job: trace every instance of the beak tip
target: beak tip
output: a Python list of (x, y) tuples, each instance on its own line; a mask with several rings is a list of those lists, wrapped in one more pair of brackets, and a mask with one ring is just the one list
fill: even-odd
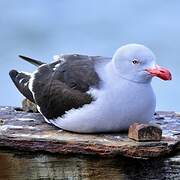
[(145, 70), (147, 71), (153, 76), (159, 77), (160, 79), (165, 80), (172, 80), (172, 76), (169, 70), (165, 68), (161, 67), (157, 65), (155, 68), (150, 68)]

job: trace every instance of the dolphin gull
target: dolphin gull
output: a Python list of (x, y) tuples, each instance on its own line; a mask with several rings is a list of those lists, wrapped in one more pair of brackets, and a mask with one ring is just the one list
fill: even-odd
[(62, 129), (75, 132), (84, 133), (111, 132), (116, 132), (128, 129), (129, 125), (135, 122), (146, 123), (152, 120), (155, 111), (156, 99), (151, 84), (152, 77), (156, 76), (164, 80), (171, 80), (171, 73), (165, 68), (158, 66), (155, 61), (155, 56), (151, 50), (143, 45), (137, 44), (128, 44), (119, 48), (115, 53), (112, 58), (107, 58), (99, 56), (89, 56), (74, 54), (56, 56), (56, 61), (49, 64), (23, 56), (20, 57), (38, 67), (36, 71), (31, 74), (11, 70), (9, 74), (12, 80), (20, 92), (29, 100), (37, 104), (38, 109), (46, 121)]

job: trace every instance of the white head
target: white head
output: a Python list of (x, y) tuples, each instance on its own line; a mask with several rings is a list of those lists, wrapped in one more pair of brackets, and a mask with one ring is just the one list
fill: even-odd
[(171, 79), (171, 75), (169, 71), (168, 70), (157, 65), (155, 60), (156, 60), (155, 56), (151, 50), (143, 45), (137, 44), (128, 44), (119, 48), (115, 53), (112, 60), (115, 70), (118, 74), (120, 76), (125, 79), (139, 83), (146, 83), (150, 82), (153, 76), (156, 76), (164, 80), (169, 80)]

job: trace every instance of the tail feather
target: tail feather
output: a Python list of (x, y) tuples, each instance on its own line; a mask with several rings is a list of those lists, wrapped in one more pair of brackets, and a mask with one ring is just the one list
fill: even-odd
[(29, 85), (29, 81), (31, 77), (31, 76), (21, 72), (19, 72), (15, 70), (11, 70), (9, 73), (10, 76), (15, 85), (20, 92), (28, 99), (32, 102), (35, 102), (33, 96), (33, 95), (28, 86)]
[(20, 55), (19, 56), (19, 57), (28, 62), (38, 67), (42, 65), (43, 64), (47, 64), (38, 60), (32, 59), (32, 58)]

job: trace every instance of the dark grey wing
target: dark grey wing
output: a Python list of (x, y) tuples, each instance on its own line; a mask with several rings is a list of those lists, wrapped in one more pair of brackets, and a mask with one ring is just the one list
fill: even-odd
[(90, 87), (94, 86), (96, 87), (99, 85), (100, 81), (100, 79), (96, 71), (95, 72), (95, 67), (96, 63), (100, 62), (100, 60), (103, 60), (99, 57), (87, 56), (84, 55), (74, 54), (72, 55), (65, 55), (61, 56), (62, 62), (56, 69), (55, 71), (54, 78), (59, 80), (63, 82), (70, 87), (79, 91), (84, 92), (88, 91)]
[(21, 72), (19, 74), (19, 72), (15, 70), (11, 70), (9, 73), (10, 76), (15, 85), (20, 92), (28, 99), (33, 102), (35, 102), (31, 91), (29, 89), (28, 84), (29, 86), (29, 81), (31, 77), (31, 76)]
[(80, 55), (65, 55), (61, 57), (61, 62), (52, 67), (52, 64), (40, 66), (37, 71), (34, 75), (33, 88), (32, 88), (35, 100), (39, 107), (41, 112), (47, 119), (51, 119), (56, 118), (63, 115), (67, 111), (73, 108), (81, 108), (84, 104), (88, 104), (93, 101), (93, 97), (87, 93), (90, 87), (94, 86), (98, 87), (99, 83), (100, 83), (100, 79), (98, 75), (95, 70), (95, 62), (98, 58)]
[[(28, 99), (33, 102), (35, 102), (35, 99), (34, 101), (33, 95), (29, 88), (29, 80), (31, 79), (31, 75), (27, 74), (23, 72), (19, 72), (15, 70), (11, 70), (9, 73), (10, 76), (13, 82), (19, 91)], [(45, 63), (38, 60), (32, 59), (32, 58), (20, 55), (19, 56), (19, 57), (28, 62), (38, 67), (44, 64), (45, 64)]]
[[(28, 99), (33, 102), (35, 102), (33, 95), (30, 89), (29, 88), (29, 80), (31, 79), (31, 75), (28, 74), (23, 72), (19, 72), (15, 70), (11, 70), (9, 73), (10, 76), (13, 82), (19, 91)], [(20, 55), (19, 56), (19, 57), (28, 62), (38, 67), (42, 65), (47, 64), (43, 62), (38, 60), (32, 59), (32, 58)], [(57, 61), (50, 64), (51, 69), (52, 68), (57, 64), (61, 62), (59, 61)]]
[[(23, 73), (19, 73), (13, 70), (9, 73), (13, 81), (20, 92), (27, 98), (38, 105), (42, 114), (48, 119), (56, 118), (63, 115), (67, 111), (73, 108), (80, 108), (85, 104), (89, 104), (94, 100), (92, 96), (86, 92), (93, 86), (98, 88), (100, 83), (100, 79), (95, 69), (95, 64), (107, 61), (111, 59), (102, 57), (94, 56), (88, 56), (73, 54), (75, 55), (64, 55), (60, 56), (59, 60), (51, 63), (52, 64), (46, 64), (39, 61), (24, 57), (25, 60), (38, 66), (37, 72), (33, 73), (32, 77)], [(29, 90), (29, 83), (30, 79), (32, 82), (32, 86)]]

